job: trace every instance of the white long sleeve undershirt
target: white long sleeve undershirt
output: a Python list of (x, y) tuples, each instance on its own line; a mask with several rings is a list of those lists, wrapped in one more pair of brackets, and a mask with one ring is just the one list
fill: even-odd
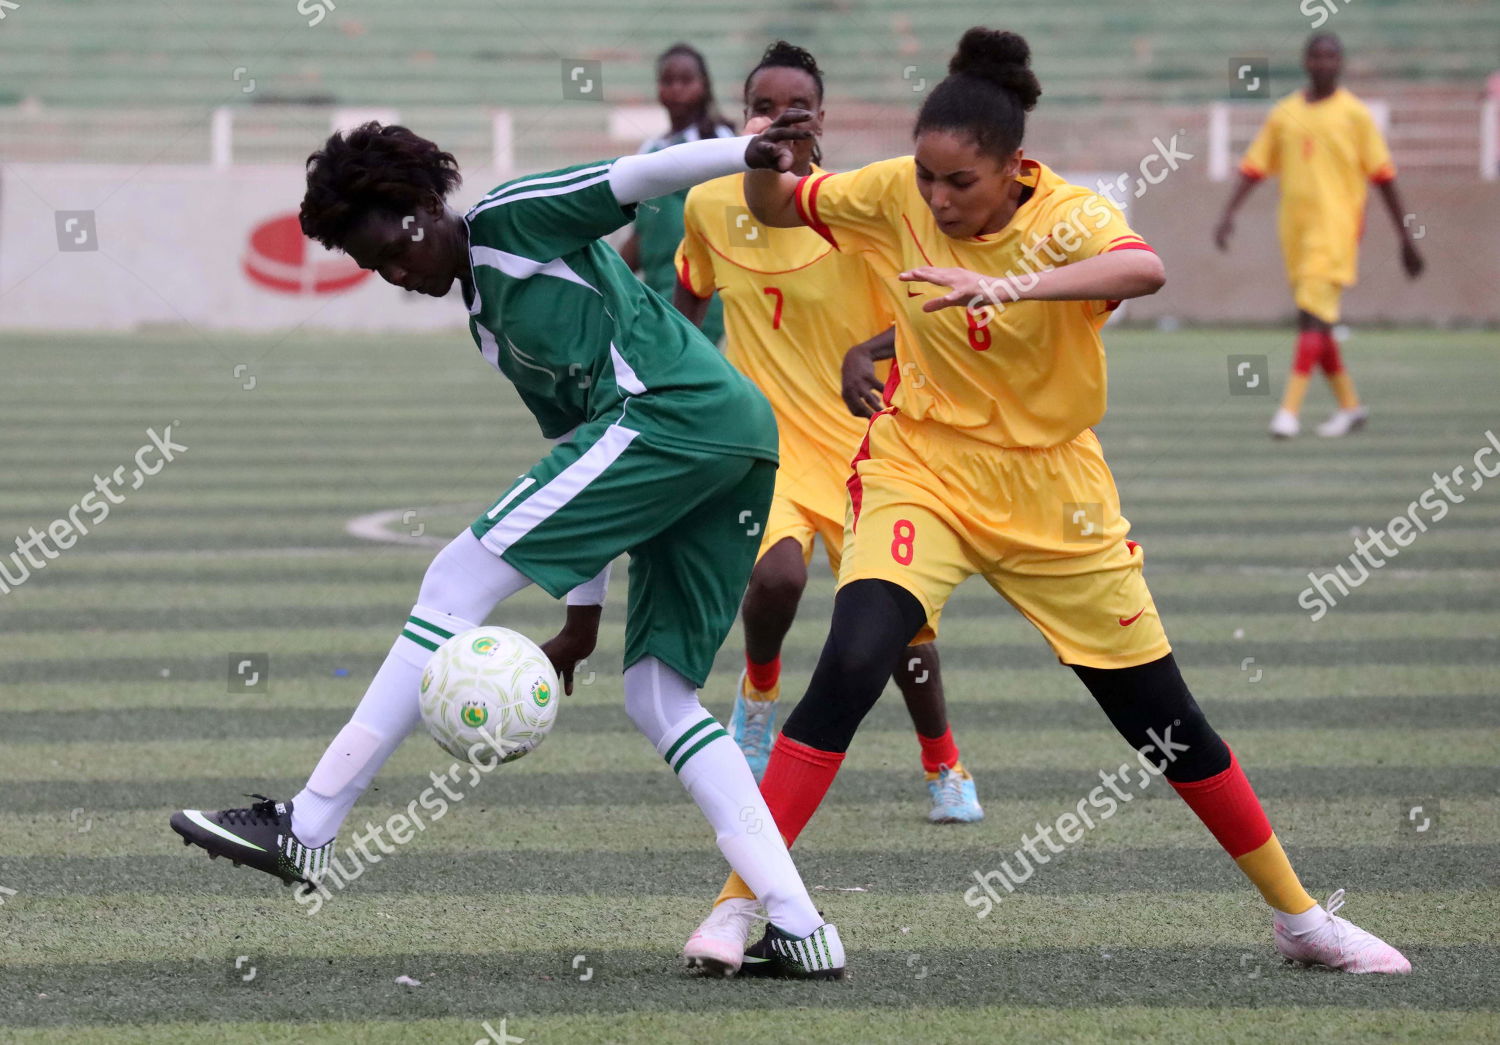
[(679, 144), (653, 153), (624, 156), (616, 160), (610, 169), (609, 182), (616, 198), (623, 206), (666, 195), (721, 176), (749, 171), (745, 156), (752, 135), (732, 138), (713, 138)]

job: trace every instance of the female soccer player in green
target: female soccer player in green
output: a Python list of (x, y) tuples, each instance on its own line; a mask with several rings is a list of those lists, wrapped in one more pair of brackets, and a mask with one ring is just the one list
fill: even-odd
[[(667, 116), (670, 128), (666, 134), (643, 143), (638, 152), (652, 153), (677, 144), (718, 137), (734, 137), (738, 133), (719, 110), (706, 60), (699, 50), (682, 41), (667, 48), (656, 59), (657, 98)], [(646, 285), (670, 301), (677, 279), (673, 257), (684, 232), (684, 210), (687, 188), (658, 198), (641, 201), (630, 237), (620, 246), (620, 254)], [(724, 333), (722, 303), (713, 300), (699, 326), (711, 342), (719, 343)]]
[(474, 339), (485, 359), (512, 382), (555, 449), (502, 492), (495, 504), (437, 555), (424, 577), (415, 606), (363, 699), (293, 800), (220, 811), (181, 810), (170, 821), (183, 840), (294, 883), (314, 884), (333, 858), (334, 834), (384, 762), (419, 722), (418, 687), (426, 663), (444, 639), (479, 625), (496, 604), (532, 584), (570, 603), (564, 629), (543, 647), (571, 691), (573, 666), (593, 649), (610, 563), (622, 553), (631, 557), (623, 691), (630, 718), (674, 770), (712, 825), (724, 856), (764, 901), (789, 975), (839, 977), (845, 961), (837, 932), (816, 911), (777, 831), (757, 829), (772, 820), (741, 752), (696, 696), (737, 613), (772, 496), (778, 439), (770, 405), (689, 322), (636, 279), (601, 238), (630, 222), (636, 203), (731, 173), (791, 166), (790, 142), (808, 132), (713, 139), (512, 180), (489, 193), (464, 215), (444, 204), (461, 179), (453, 156), (405, 128), (371, 123), (331, 139), (309, 159), (301, 222), (304, 233), (405, 289), (442, 297), (458, 282)]

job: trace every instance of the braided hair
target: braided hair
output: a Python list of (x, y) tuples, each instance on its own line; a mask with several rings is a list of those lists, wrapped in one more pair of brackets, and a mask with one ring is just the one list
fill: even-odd
[[(760, 71), (769, 68), (789, 68), (801, 70), (809, 75), (815, 84), (818, 103), (820, 107), (824, 96), (824, 84), (822, 72), (813, 56), (805, 49), (783, 40), (778, 40), (766, 48), (759, 62), (747, 75), (744, 86), (744, 95), (748, 101), (751, 82)], [(820, 145), (814, 144), (812, 159), (813, 164), (820, 164), (822, 157)]]

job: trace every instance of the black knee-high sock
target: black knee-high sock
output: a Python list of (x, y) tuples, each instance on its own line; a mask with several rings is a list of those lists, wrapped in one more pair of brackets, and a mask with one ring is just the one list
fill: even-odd
[(836, 595), (829, 633), (806, 693), (784, 723), (784, 736), (821, 751), (845, 752), (863, 718), (875, 704), (898, 664), (907, 644), (921, 628), (927, 616), (919, 600), (906, 589), (885, 580), (859, 580), (842, 587)]

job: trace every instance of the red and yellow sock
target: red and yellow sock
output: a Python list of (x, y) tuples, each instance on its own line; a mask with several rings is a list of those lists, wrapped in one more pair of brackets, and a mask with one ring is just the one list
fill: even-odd
[(1292, 372), (1288, 379), (1281, 406), (1285, 410), (1295, 415), (1301, 410), (1311, 372), (1324, 356), (1326, 349), (1322, 333), (1317, 331), (1301, 331), (1297, 340)]
[(767, 662), (757, 663), (746, 654), (747, 678), (749, 687), (759, 693), (768, 694), (777, 691), (781, 669), (780, 655)]
[(1360, 400), (1353, 383), (1342, 361), (1337, 341), (1330, 332), (1324, 332), (1322, 336), (1325, 342), (1321, 363), (1326, 376), (1336, 396), (1340, 409), (1351, 410), (1360, 407)]
[[(788, 846), (792, 845), (821, 802), (845, 758), (845, 753), (819, 750), (790, 739), (783, 734), (776, 737), (761, 785), (761, 792), (776, 824)], [(731, 898), (754, 898), (754, 894), (736, 872), (731, 872), (714, 905)]]
[(1272, 829), (1261, 805), (1232, 751), (1229, 768), (1204, 780), (1182, 783), (1172, 782), (1173, 787), (1255, 885), (1270, 906), (1286, 913), (1303, 913), (1317, 903), (1303, 888)]
[(960, 763), (960, 753), (949, 726), (941, 736), (934, 738), (926, 737), (920, 733), (916, 734), (920, 748), (922, 766), (929, 779), (937, 778), (941, 765), (962, 773)]

